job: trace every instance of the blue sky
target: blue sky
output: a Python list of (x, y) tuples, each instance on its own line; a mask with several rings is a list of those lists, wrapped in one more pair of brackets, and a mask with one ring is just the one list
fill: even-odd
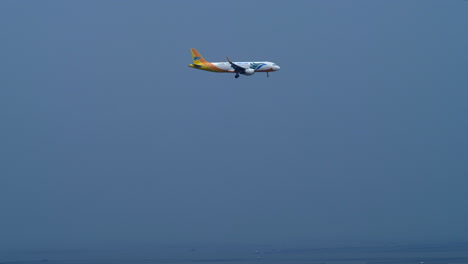
[[(261, 243), (396, 241), (460, 241), (467, 237), (468, 132), (467, 15), (468, 1), (256, 1), (242, 3), (215, 1), (0, 1), (0, 127), (0, 222), (1, 246), (15, 248), (144, 243)], [(189, 48), (197, 48), (209, 61), (223, 61), (227, 55), (234, 61), (273, 61), (282, 67), (280, 72), (235, 78), (231, 75), (192, 70)]]

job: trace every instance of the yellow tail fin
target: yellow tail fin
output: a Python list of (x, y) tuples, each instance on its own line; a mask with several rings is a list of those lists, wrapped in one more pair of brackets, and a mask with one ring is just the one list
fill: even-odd
[(206, 61), (202, 56), (196, 49), (192, 48), (191, 50), (192, 58), (194, 64), (202, 64), (202, 62), (206, 62)]

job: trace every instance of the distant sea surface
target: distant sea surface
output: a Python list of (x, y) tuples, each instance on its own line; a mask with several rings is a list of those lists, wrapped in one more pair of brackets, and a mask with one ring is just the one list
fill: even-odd
[(296, 247), (252, 246), (162, 246), (131, 249), (83, 250), (0, 250), (0, 264), (105, 264), (109, 263), (124, 264), (162, 264), (166, 263), (189, 264), (266, 264), (270, 263), (275, 264), (368, 264), (435, 264), (468, 263), (468, 243), (431, 246), (405, 246), (397, 245), (354, 247), (310, 247), (304, 246)]

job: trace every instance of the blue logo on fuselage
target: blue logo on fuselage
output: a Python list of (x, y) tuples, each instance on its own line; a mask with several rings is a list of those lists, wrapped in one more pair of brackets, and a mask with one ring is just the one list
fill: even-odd
[(266, 65), (265, 63), (250, 63), (250, 68), (256, 70), (258, 70), (262, 67)]

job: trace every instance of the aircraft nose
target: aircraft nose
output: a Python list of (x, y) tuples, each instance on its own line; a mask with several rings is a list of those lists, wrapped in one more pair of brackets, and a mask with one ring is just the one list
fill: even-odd
[(275, 65), (272, 67), (274, 71), (276, 71), (280, 70), (280, 66), (276, 65)]

